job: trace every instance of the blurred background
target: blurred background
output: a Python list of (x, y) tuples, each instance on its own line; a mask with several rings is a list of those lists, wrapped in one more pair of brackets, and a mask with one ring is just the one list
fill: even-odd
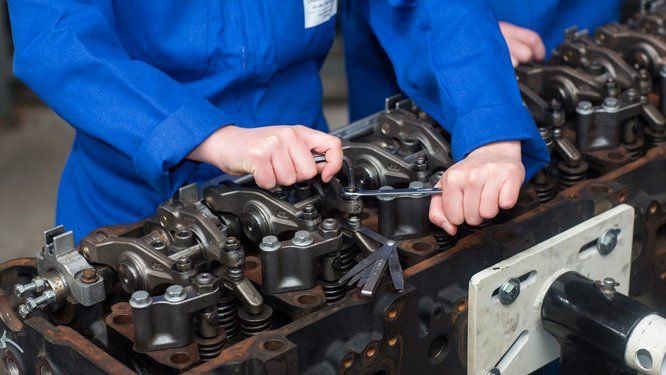
[[(75, 131), (56, 114), (40, 101), (31, 91), (12, 76), (11, 57), (12, 52), (11, 37), (5, 1), (0, 0), (0, 262), (20, 256), (34, 256), (43, 243), (42, 232), (54, 225), (56, 197), (60, 174), (65, 164)], [(348, 118), (346, 101), (347, 93), (341, 42), (338, 37), (321, 73), (325, 89), (324, 108), (326, 118), (332, 128), (344, 125)]]

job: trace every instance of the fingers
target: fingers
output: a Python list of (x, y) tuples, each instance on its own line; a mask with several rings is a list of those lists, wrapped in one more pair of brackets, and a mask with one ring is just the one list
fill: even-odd
[(313, 158), (312, 154), (308, 147), (298, 138), (291, 146), (289, 149), (289, 153), (293, 162), (297, 181), (302, 181), (314, 178), (318, 172), (318, 170)]
[(451, 224), (444, 214), (443, 203), (443, 199), (442, 195), (435, 195), (431, 198), (431, 202), (429, 212), (429, 218), (432, 223), (444, 229), (447, 233), (451, 235), (455, 235), (457, 231), (457, 226)]
[(466, 181), (466, 171), (457, 169), (449, 169), (442, 178), (442, 199), (443, 211), (446, 218), (452, 225), (459, 225), (463, 223), (465, 219), (464, 212), (464, 196), (463, 191)]
[(499, 198), (500, 190), (505, 180), (503, 179), (495, 178), (488, 181), (484, 186), (480, 197), (479, 214), (482, 219), (493, 219), (499, 212)]
[(463, 193), (463, 209), (465, 222), (472, 226), (479, 225), (482, 221), (479, 210), (480, 204), (480, 200), (485, 181), (484, 170), (480, 169), (481, 170), (473, 170), (469, 172), (467, 180), (468, 180), (467, 184), (464, 188)]
[(519, 62), (529, 62), (533, 60), (542, 60), (545, 58), (546, 52), (545, 46), (539, 34), (531, 30), (513, 25), (505, 22), (500, 22), (500, 28), (509, 48), (514, 66)]
[(513, 207), (517, 202), (519, 195), (524, 176), (521, 178), (511, 177), (504, 182), (500, 190), (499, 195), (499, 206), (503, 209), (509, 209)]
[(301, 126), (295, 126), (295, 131), (309, 149), (315, 152), (326, 155), (326, 161), (323, 165), (316, 166), (320, 169), (323, 182), (329, 182), (332, 177), (339, 171), (342, 166), (342, 144), (340, 138), (315, 130)]
[[(251, 150), (248, 156), (250, 168), (250, 171), (254, 177), (256, 183), (259, 187), (267, 189), (273, 188), (276, 184), (276, 179), (270, 152), (269, 152), (267, 148), (257, 148)], [(276, 139), (271, 139), (266, 142), (269, 143), (267, 147), (278, 144)]]

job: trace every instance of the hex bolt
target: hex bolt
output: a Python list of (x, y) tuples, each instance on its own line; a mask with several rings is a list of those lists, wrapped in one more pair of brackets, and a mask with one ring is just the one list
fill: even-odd
[(295, 245), (301, 247), (307, 246), (313, 243), (313, 239), (311, 234), (307, 231), (303, 230), (299, 231), (297, 231), (294, 235), (292, 242)]
[(80, 279), (82, 283), (87, 284), (93, 284), (99, 280), (99, 277), (95, 269), (89, 268), (91, 269), (86, 269), (82, 271)]
[(132, 308), (142, 308), (146, 307), (152, 303), (152, 299), (148, 292), (143, 290), (139, 290), (132, 293), (129, 303)]
[(30, 315), (31, 311), (27, 305), (24, 304), (20, 304), (22, 305), (19, 305), (17, 310), (20, 316), (24, 319), (26, 318)]
[(600, 236), (597, 242), (597, 249), (601, 255), (608, 255), (614, 250), (617, 245), (619, 230), (609, 230)]
[[(336, 229), (337, 225), (338, 225), (336, 220), (333, 218), (329, 218), (322, 221), (322, 228), (326, 230), (332, 230)], [(350, 215), (350, 219), (353, 218), (351, 217), (356, 215)], [(356, 217), (360, 220), (360, 219), (357, 215)]]
[(44, 288), (47, 282), (43, 278), (39, 277), (34, 277), (31, 282), (23, 285), (19, 284), (14, 285), (14, 292), (18, 298), (25, 294), (32, 292), (41, 292)]
[(259, 247), (261, 251), (274, 251), (280, 249), (281, 245), (280, 241), (277, 237), (273, 235), (269, 235), (262, 238), (262, 242), (260, 243)]
[(583, 101), (579, 102), (576, 108), (576, 111), (579, 112), (585, 112), (583, 113), (589, 112), (591, 111), (593, 107), (591, 102), (587, 101)]
[(604, 99), (603, 104), (602, 104), (604, 108), (609, 109), (615, 109), (619, 107), (619, 102), (617, 98), (612, 97), (608, 97)]
[(408, 186), (412, 189), (421, 189), (425, 188), (425, 184), (423, 182), (419, 181), (411, 181)]
[(180, 272), (187, 272), (192, 270), (192, 262), (191, 257), (187, 256), (183, 256), (179, 257), (175, 265), (176, 270)]
[(230, 280), (237, 282), (242, 280), (245, 276), (243, 270), (237, 267), (230, 267), (228, 270), (228, 275)]
[(56, 300), (56, 296), (54, 291), (50, 290), (45, 290), (42, 294), (34, 298), (30, 297), (26, 299), (25, 304), (31, 311), (44, 307), (48, 305)]
[(170, 285), (166, 290), (164, 295), (164, 299), (169, 302), (179, 302), (185, 300), (187, 296), (184, 288), (180, 285)]
[(498, 297), (501, 304), (506, 305), (512, 304), (518, 297), (520, 293), (520, 280), (516, 278), (511, 278), (502, 285), (499, 290)]

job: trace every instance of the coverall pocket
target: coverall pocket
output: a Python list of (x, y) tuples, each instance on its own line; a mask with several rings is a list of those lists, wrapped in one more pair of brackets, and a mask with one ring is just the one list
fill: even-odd
[[(176, 79), (186, 80), (195, 78), (202, 74), (209, 66), (209, 0), (115, 0), (115, 23), (118, 35), (125, 49), (132, 58), (147, 62)], [(159, 12), (154, 11), (159, 8)]]

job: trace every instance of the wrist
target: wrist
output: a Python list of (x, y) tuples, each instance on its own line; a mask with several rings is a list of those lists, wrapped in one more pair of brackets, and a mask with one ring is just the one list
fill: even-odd
[(520, 160), (521, 158), (521, 141), (502, 141), (500, 142), (495, 142), (487, 144), (478, 148), (470, 153), (470, 155), (483, 154), (492, 154), (515, 159)]
[(231, 132), (237, 127), (230, 125), (220, 127), (194, 149), (187, 157), (188, 159), (199, 162), (210, 164), (218, 167), (221, 159), (220, 153), (226, 148), (225, 144), (225, 140), (229, 138), (229, 132)]

